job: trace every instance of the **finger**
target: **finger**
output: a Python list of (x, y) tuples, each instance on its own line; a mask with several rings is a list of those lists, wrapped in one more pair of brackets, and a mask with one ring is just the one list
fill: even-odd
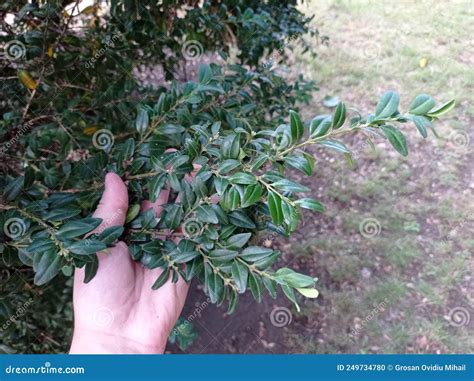
[[(105, 189), (99, 204), (93, 215), (94, 217), (103, 219), (101, 223), (91, 234), (94, 233), (99, 234), (109, 227), (114, 226), (123, 226), (125, 220), (128, 207), (128, 194), (126, 186), (120, 177), (116, 174), (111, 172), (106, 175), (105, 182)], [(103, 261), (108, 255), (101, 251), (98, 256), (100, 267), (104, 267), (105, 265)], [(125, 253), (127, 251), (122, 250), (116, 252)]]
[(116, 226), (121, 226), (124, 224), (128, 207), (128, 196), (127, 187), (118, 175), (114, 173), (107, 173), (105, 180), (105, 189), (99, 204), (93, 215), (94, 217), (103, 219), (101, 223), (94, 233), (103, 232), (107, 227)]

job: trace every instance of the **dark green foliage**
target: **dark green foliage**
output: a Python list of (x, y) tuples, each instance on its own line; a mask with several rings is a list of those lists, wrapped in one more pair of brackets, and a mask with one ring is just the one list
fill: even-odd
[[(399, 112), (399, 95), (391, 91), (383, 95), (374, 112), (365, 118), (357, 113), (349, 120), (349, 108), (338, 102), (333, 115), (320, 115), (305, 125), (297, 110), (298, 102), (308, 100), (314, 85), (300, 77), (292, 84), (262, 63), (265, 52), (278, 50), (281, 57), (286, 56), (282, 48), (289, 37), (297, 35), (297, 43), (307, 48), (304, 35), (318, 37), (318, 31), (309, 31), (308, 21), (295, 7), (297, 1), (228, 1), (217, 3), (205, 0), (203, 6), (186, 7), (174, 0), (161, 7), (151, 2), (113, 0), (109, 12), (99, 17), (99, 8), (82, 9), (80, 15), (71, 17), (60, 2), (49, 1), (41, 5), (8, 1), (0, 7), (17, 16), (8, 35), (0, 37), (6, 42), (15, 41), (25, 54), (2, 61), (4, 109), (0, 125), (2, 165), (0, 231), (3, 266), (14, 271), (26, 270), (27, 278), (42, 286), (61, 272), (70, 276), (74, 267), (85, 267), (88, 282), (97, 272), (97, 252), (113, 246), (118, 238), (129, 244), (131, 256), (145, 267), (165, 270), (152, 287), (156, 289), (169, 280), (198, 278), (213, 303), (229, 302), (229, 312), (236, 308), (238, 295), (249, 290), (258, 301), (267, 291), (273, 298), (279, 290), (297, 305), (295, 290), (307, 297), (316, 297), (315, 279), (288, 269), (274, 269), (279, 253), (269, 248), (256, 246), (254, 238), (261, 230), (272, 229), (288, 237), (297, 227), (301, 207), (322, 213), (322, 204), (306, 196), (309, 189), (289, 179), (290, 168), (311, 176), (315, 159), (304, 149), (317, 144), (350, 155), (350, 150), (337, 139), (345, 134), (360, 133), (367, 139), (385, 137), (403, 156), (408, 153), (405, 137), (396, 125), (412, 121), (425, 138), (432, 121), (455, 105), (451, 102), (436, 108), (431, 96), (418, 95), (405, 115)], [(102, 192), (104, 175), (113, 170), (128, 184), (130, 204), (125, 227), (112, 227), (90, 237), (86, 236), (101, 222), (91, 217)], [(204, 52), (217, 53), (226, 60), (234, 47), (241, 49), (238, 56), (222, 64), (201, 64), (196, 80), (182, 81), (182, 65)], [(141, 201), (157, 199), (163, 188), (171, 188), (171, 199), (158, 219), (152, 210), (140, 212)], [(148, 69), (160, 64), (171, 84), (146, 85)], [(77, 33), (72, 24), (84, 25), (83, 33)], [(180, 18), (170, 8), (184, 14)]]

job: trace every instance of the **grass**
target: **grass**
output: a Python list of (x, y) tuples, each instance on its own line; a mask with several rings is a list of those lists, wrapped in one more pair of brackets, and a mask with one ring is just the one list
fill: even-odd
[[(320, 157), (316, 184), (309, 184), (314, 190), (325, 189), (321, 197), (329, 212), (310, 227), (305, 223), (303, 238), (297, 237), (287, 251), (313, 260), (315, 274), (326, 274), (321, 281), (321, 300), (317, 303), (305, 303), (301, 317), (297, 318), (285, 336), (293, 352), (318, 353), (461, 353), (474, 351), (468, 332), (472, 327), (472, 256), (474, 252), (473, 153), (474, 136), (468, 128), (474, 118), (473, 88), (474, 84), (472, 44), (473, 7), (470, 1), (437, 2), (433, 1), (384, 2), (335, 0), (311, 2), (301, 10), (315, 14), (314, 26), (331, 38), (329, 46), (318, 46), (319, 55), (314, 59), (301, 57), (300, 69), (317, 81), (321, 90), (307, 112), (307, 117), (329, 112), (321, 103), (325, 95), (335, 95), (366, 112), (373, 111), (376, 99), (386, 90), (393, 89), (401, 94), (403, 109), (418, 92), (430, 93), (439, 101), (457, 98), (457, 107), (439, 127), (440, 140), (431, 136), (425, 142), (415, 130), (407, 132), (410, 151), (408, 158), (399, 157), (380, 142), (376, 155), (364, 150), (357, 151), (358, 163), (354, 171), (346, 167), (342, 158), (327, 152), (316, 152)], [(370, 238), (362, 237), (359, 227), (364, 218), (375, 218), (380, 225), (380, 233)], [(387, 307), (364, 324), (356, 340), (349, 340), (349, 333), (366, 319), (373, 307), (387, 298)], [(464, 308), (471, 322), (457, 327), (448, 315), (456, 307)], [(302, 335), (302, 321), (314, 321), (315, 331)], [(463, 131), (464, 144), (458, 144), (452, 132)], [(454, 230), (456, 234), (447, 243), (442, 240)]]

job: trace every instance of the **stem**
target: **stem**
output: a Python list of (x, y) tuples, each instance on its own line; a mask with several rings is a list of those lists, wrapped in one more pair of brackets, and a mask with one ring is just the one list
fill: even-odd
[(362, 125), (349, 129), (340, 130), (336, 131), (332, 131), (328, 134), (320, 137), (314, 138), (309, 138), (305, 141), (296, 145), (293, 146), (279, 153), (279, 156), (283, 157), (294, 150), (302, 147), (309, 144), (314, 144), (328, 139), (337, 136), (342, 135), (356, 131), (357, 131), (368, 125)]
[(205, 263), (209, 264), (211, 267), (214, 273), (220, 277), (224, 282), (224, 285), (227, 285), (231, 287), (234, 291), (238, 292), (238, 288), (231, 280), (231, 279), (226, 277), (222, 275), (220, 270), (219, 267), (215, 266), (210, 259), (202, 250), (199, 246), (197, 246), (197, 250), (199, 251), (202, 256)]

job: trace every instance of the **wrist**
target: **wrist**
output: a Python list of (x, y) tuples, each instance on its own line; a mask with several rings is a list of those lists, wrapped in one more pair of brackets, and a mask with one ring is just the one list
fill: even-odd
[(104, 332), (81, 330), (75, 329), (69, 354), (163, 354), (166, 346), (167, 338), (162, 338), (155, 343), (151, 344), (138, 341), (131, 338), (115, 334)]

